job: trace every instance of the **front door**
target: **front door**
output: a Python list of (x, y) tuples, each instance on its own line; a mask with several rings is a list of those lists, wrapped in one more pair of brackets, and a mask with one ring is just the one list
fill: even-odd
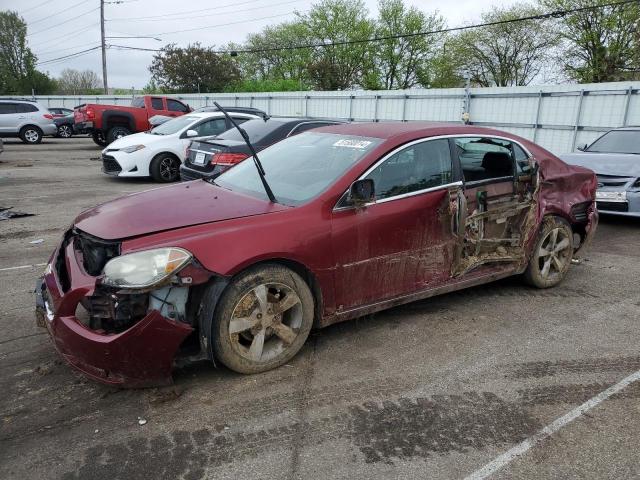
[(460, 137), (455, 139), (456, 150), (465, 183), (464, 192), (467, 207), (464, 222), (465, 231), (458, 258), (453, 270), (454, 275), (460, 275), (474, 270), (481, 265), (502, 263), (509, 269), (524, 258), (524, 242), (528, 234), (528, 228), (533, 226), (531, 215), (533, 215), (535, 179), (533, 175), (527, 175), (529, 166), (527, 159), (528, 155), (519, 145), (506, 139), (490, 137)]
[(332, 212), (332, 239), (336, 265), (336, 303), (338, 313), (410, 293), (443, 283), (450, 278), (451, 263), (456, 242), (453, 232), (450, 205), (451, 194), (460, 188), (461, 183), (454, 175), (449, 141), (445, 138), (413, 142), (385, 156), (360, 177), (373, 179), (376, 196), (375, 201), (362, 208), (350, 206), (347, 194)]

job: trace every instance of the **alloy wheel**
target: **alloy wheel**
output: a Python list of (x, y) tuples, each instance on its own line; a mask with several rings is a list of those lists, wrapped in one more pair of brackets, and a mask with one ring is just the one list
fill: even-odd
[(25, 139), (30, 143), (34, 143), (38, 142), (39, 138), (39, 133), (35, 130), (31, 129), (27, 129), (24, 134)]
[(58, 135), (63, 138), (70, 138), (72, 135), (72, 130), (70, 126), (68, 125), (61, 125), (58, 129)]
[(557, 275), (561, 275), (564, 271), (571, 259), (571, 242), (564, 230), (560, 228), (553, 228), (541, 242), (538, 254), (538, 262), (540, 270), (540, 275), (545, 279), (550, 279)]
[(301, 300), (296, 292), (287, 285), (277, 283), (259, 284), (242, 296), (235, 306), (229, 322), (229, 335), (234, 349), (243, 357), (253, 362), (263, 363), (271, 360), (280, 354), (293, 344), (299, 333), (303, 320), (303, 312)]
[(161, 160), (159, 168), (161, 178), (166, 181), (171, 181), (177, 178), (178, 173), (179, 169), (178, 162), (174, 158), (166, 157)]

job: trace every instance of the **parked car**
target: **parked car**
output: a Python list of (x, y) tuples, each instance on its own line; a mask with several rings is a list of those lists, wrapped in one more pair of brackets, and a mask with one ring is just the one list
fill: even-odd
[(62, 138), (69, 138), (73, 136), (74, 132), (74, 117), (73, 112), (70, 114), (65, 116), (61, 116), (54, 118), (54, 122), (57, 128), (56, 136)]
[(569, 165), (530, 141), (496, 130), (464, 125), (395, 122), (333, 125), (287, 138), (259, 152), (264, 177), (254, 161), (245, 161), (211, 181), (181, 183), (122, 197), (79, 214), (50, 259), (36, 291), (38, 324), (46, 327), (63, 358), (86, 375), (106, 383), (129, 386), (169, 383), (174, 356), (187, 345), (201, 349), (201, 354), (243, 374), (270, 370), (290, 360), (302, 347), (312, 327), (321, 327), (401, 304), (519, 274), (538, 288), (553, 287), (563, 280), (573, 260), (595, 232), (598, 217), (594, 202), (597, 179), (591, 170)]
[(561, 156), (564, 161), (573, 165), (578, 165), (591, 169), (597, 174), (598, 182), (598, 189), (596, 193), (597, 207), (601, 213), (626, 216), (640, 217), (640, 127), (624, 127), (611, 130), (600, 137), (590, 145), (583, 145), (581, 153), (566, 154)]
[[(197, 139), (193, 140), (187, 151), (185, 161), (180, 168), (180, 176), (183, 181), (205, 178), (214, 178), (227, 169), (250, 156), (250, 150), (237, 129), (233, 128), (216, 137)], [(247, 133), (254, 148), (259, 151), (287, 137), (320, 127), (342, 123), (335, 120), (307, 118), (267, 117), (245, 123), (242, 127)]]
[(37, 144), (41, 142), (44, 135), (56, 135), (57, 128), (53, 121), (53, 117), (45, 107), (33, 101), (25, 99), (0, 99), (0, 137), (19, 137), (24, 143), (31, 144)]
[(51, 114), (52, 114), (54, 118), (58, 118), (65, 117), (71, 115), (75, 112), (71, 109), (60, 107), (49, 107), (48, 109)]
[[(110, 175), (122, 177), (146, 177), (150, 176), (155, 180), (161, 182), (171, 182), (179, 179), (179, 167), (185, 156), (185, 151), (192, 138), (199, 136), (209, 136), (221, 133), (229, 129), (231, 125), (225, 118), (222, 112), (192, 113), (187, 115), (172, 119), (148, 131), (126, 136), (115, 141), (102, 151), (103, 172)], [(240, 123), (256, 118), (255, 114), (235, 113), (231, 112), (231, 116), (236, 122)]]
[[(244, 113), (251, 114), (264, 119), (268, 118), (268, 115), (262, 110), (255, 108), (243, 107), (227, 106), (229, 107), (222, 107), (228, 112)], [(163, 115), (155, 115), (149, 118), (150, 125), (154, 127), (166, 122), (173, 117)], [(207, 107), (203, 107), (193, 110), (193, 113), (214, 112), (220, 111), (216, 106), (208, 106)]]
[(149, 118), (155, 115), (164, 115), (174, 117), (183, 115), (190, 112), (191, 108), (186, 104), (172, 98), (150, 95), (134, 98), (130, 106), (94, 104), (82, 104), (74, 109), (75, 124), (74, 128), (77, 133), (90, 133), (95, 143), (101, 146), (105, 146), (122, 137), (133, 133), (147, 131), (150, 127)]

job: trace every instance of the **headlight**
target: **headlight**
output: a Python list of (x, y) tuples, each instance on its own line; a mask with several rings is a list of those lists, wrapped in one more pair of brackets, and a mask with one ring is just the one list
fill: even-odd
[(123, 148), (120, 151), (127, 153), (132, 153), (134, 152), (145, 148), (145, 145), (139, 144), (140, 145), (135, 145)]
[(155, 285), (178, 271), (192, 259), (192, 255), (187, 251), (181, 248), (169, 247), (143, 251), (124, 255), (114, 258), (107, 263), (103, 270), (103, 283), (110, 286), (130, 288), (145, 288)]

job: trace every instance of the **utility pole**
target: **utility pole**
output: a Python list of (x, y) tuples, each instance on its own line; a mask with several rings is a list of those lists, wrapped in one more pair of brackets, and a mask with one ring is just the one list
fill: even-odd
[(108, 96), (108, 86), (107, 73), (106, 56), (105, 33), (104, 6), (104, 0), (100, 0), (100, 11), (101, 33), (101, 40), (102, 62), (102, 71), (104, 90), (104, 94)]

